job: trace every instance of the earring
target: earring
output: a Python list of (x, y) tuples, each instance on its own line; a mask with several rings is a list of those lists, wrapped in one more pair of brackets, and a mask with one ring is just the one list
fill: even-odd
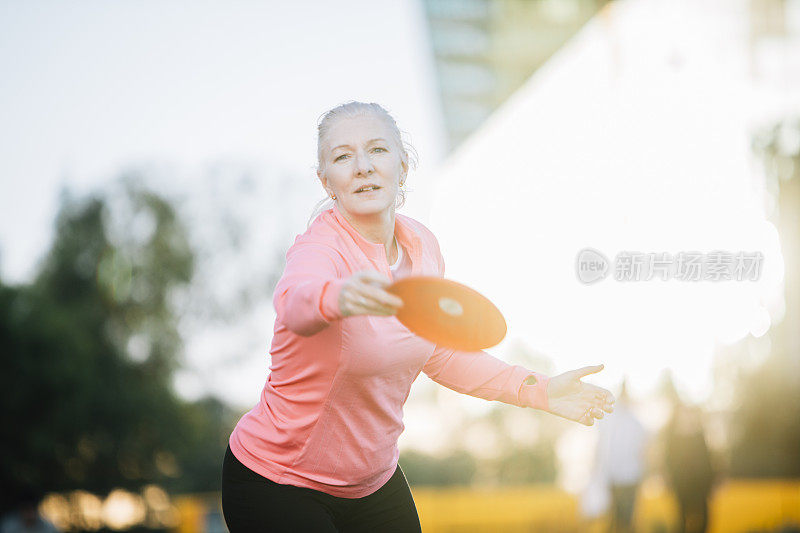
[(333, 195), (333, 193), (330, 197), (331, 199), (335, 201), (337, 199), (336, 195)]

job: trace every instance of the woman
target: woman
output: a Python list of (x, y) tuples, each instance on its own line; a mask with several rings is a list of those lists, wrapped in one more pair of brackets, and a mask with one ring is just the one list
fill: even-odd
[(601, 370), (603, 365), (576, 370), (551, 378), (518, 366), (509, 365), (484, 352), (453, 351), (415, 336), (392, 316), (404, 303), (385, 290), (392, 280), (406, 275), (444, 275), (444, 263), (435, 237), (423, 224), (395, 212), (409, 168), (409, 158), (394, 120), (380, 105), (349, 102), (326, 113), (318, 126), (318, 177), (334, 205), (319, 215), (288, 251), (286, 269), (275, 290), (274, 303), (277, 314), (271, 350), (271, 370), (258, 404), (243, 416), (232, 433), (223, 466), (222, 495), (224, 516), (231, 531), (420, 531), (419, 518), (406, 480), (398, 464), (397, 440), (403, 429), (402, 409), (414, 379), (422, 372), (449, 388), (481, 398), (540, 409), (588, 425), (612, 410), (613, 396), (607, 390), (581, 382), (579, 378)]

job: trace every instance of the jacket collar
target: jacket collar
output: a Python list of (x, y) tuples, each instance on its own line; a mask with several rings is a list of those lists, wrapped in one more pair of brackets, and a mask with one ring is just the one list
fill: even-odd
[[(370, 260), (380, 265), (385, 264), (388, 271), (388, 263), (384, 244), (370, 242), (359, 233), (341, 213), (335, 204), (330, 212), (336, 223), (347, 232), (356, 244)], [(422, 241), (418, 234), (412, 228), (405, 216), (395, 213), (395, 236), (399, 244), (403, 246), (410, 256), (412, 263), (412, 274), (416, 274), (421, 269)]]

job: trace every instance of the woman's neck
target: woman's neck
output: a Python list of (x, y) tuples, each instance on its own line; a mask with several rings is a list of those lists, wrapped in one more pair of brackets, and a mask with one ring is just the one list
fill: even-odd
[(383, 244), (386, 252), (386, 257), (390, 264), (396, 259), (397, 255), (394, 243), (395, 215), (394, 208), (385, 212), (375, 214), (367, 216), (355, 216), (342, 210), (339, 211), (345, 218), (359, 233), (363, 237), (370, 242)]

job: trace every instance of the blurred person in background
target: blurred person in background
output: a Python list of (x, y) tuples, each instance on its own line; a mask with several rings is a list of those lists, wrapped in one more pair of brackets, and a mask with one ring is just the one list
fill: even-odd
[(715, 481), (715, 475), (709, 451), (704, 434), (702, 412), (699, 407), (685, 404), (677, 398), (674, 405), (673, 414), (665, 432), (665, 463), (667, 478), (679, 504), (679, 533), (706, 532), (708, 524), (708, 500)]
[(444, 262), (435, 236), (420, 222), (395, 212), (404, 199), (410, 157), (394, 119), (380, 105), (351, 102), (327, 111), (318, 125), (318, 177), (333, 205), (319, 214), (288, 251), (286, 267), (273, 295), (276, 314), (269, 375), (257, 405), (241, 418), (230, 437), (222, 468), (222, 500), (224, 517), (231, 531), (420, 531), (420, 520), (407, 482), (398, 462), (398, 438), (403, 429), (403, 407), (413, 382), (422, 371), (442, 385), (465, 394), (524, 407), (538, 408), (588, 426), (613, 409), (614, 395), (602, 388), (581, 382), (582, 377), (602, 370), (602, 365), (579, 368), (551, 378), (516, 365), (510, 365), (482, 351), (466, 352), (437, 345), (411, 333), (394, 316), (404, 302), (386, 290), (392, 280), (411, 275), (444, 276)]
[(625, 533), (633, 531), (633, 519), (637, 493), (644, 474), (645, 453), (648, 440), (648, 433), (633, 411), (625, 380), (622, 381), (614, 412), (600, 426), (596, 457), (596, 474), (607, 485), (610, 495), (611, 518), (609, 531), (613, 533)]

